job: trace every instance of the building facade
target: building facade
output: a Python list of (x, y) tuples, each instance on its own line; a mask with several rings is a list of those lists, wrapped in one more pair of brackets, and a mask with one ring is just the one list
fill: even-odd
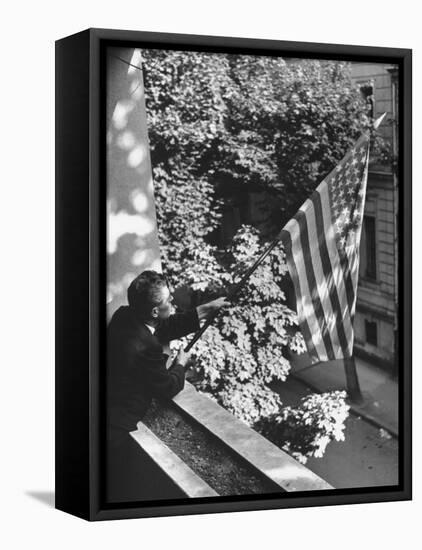
[(398, 181), (395, 167), (398, 151), (397, 128), (398, 118), (397, 97), (397, 68), (381, 64), (357, 63), (352, 66), (352, 77), (367, 100), (369, 114), (375, 119), (383, 113), (387, 114), (379, 131), (388, 146), (389, 154), (383, 159), (375, 150), (371, 151), (369, 168), (364, 220), (361, 245), (361, 258), (355, 322), (355, 350), (357, 355), (361, 355), (393, 373), (396, 373), (395, 354), (397, 339), (397, 236)]

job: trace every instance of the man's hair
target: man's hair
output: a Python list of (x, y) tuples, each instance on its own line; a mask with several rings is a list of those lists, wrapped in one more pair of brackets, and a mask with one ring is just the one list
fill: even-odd
[(146, 270), (136, 277), (131, 283), (128, 288), (127, 294), (129, 306), (135, 310), (138, 316), (143, 319), (147, 319), (150, 317), (152, 308), (160, 304), (162, 300), (162, 289), (167, 286), (166, 278), (161, 274), (152, 270)]

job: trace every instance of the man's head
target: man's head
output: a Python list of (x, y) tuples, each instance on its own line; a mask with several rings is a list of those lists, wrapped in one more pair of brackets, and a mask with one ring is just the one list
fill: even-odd
[(129, 286), (127, 294), (129, 306), (133, 309), (141, 320), (155, 323), (170, 316), (172, 308), (172, 298), (165, 277), (161, 274), (152, 270), (146, 270), (136, 277)]

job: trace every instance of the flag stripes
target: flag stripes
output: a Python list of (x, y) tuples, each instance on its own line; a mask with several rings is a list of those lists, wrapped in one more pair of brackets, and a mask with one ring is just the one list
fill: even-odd
[[(332, 265), (325, 238), (318, 238), (318, 247), (311, 247), (312, 262), (317, 271), (319, 281), (325, 281), (326, 284), (320, 285), (321, 298), (323, 303), (326, 304), (326, 308), (331, 324), (328, 329), (333, 336), (334, 358), (348, 345), (348, 341), (345, 331), (345, 326), (348, 322), (348, 316), (343, 316), (342, 322), (335, 323), (337, 313), (342, 311), (334, 278)], [(315, 193), (314, 199), (311, 204), (308, 219), (309, 226), (311, 234), (318, 235), (324, 235), (321, 203), (319, 194)], [(320, 208), (318, 211), (318, 204)]]
[[(306, 343), (308, 351), (312, 359), (319, 356), (317, 349), (318, 341), (317, 339), (314, 344), (313, 333), (303, 309), (303, 301), (298, 299), (297, 302), (297, 310), (300, 328)], [(292, 245), (290, 233), (283, 229), (280, 234), (281, 239), (283, 243), (286, 254), (288, 266), (291, 277), (294, 287), (296, 296), (302, 296), (297, 266), (296, 266), (292, 252)]]
[[(315, 315), (319, 326), (328, 358), (333, 360), (335, 357), (328, 327), (327, 319), (330, 313), (327, 306), (329, 304), (325, 301), (325, 310), (322, 304), (321, 294), (325, 291), (327, 287), (321, 289), (319, 283), (322, 277), (317, 270), (316, 259), (318, 255), (318, 251), (315, 247), (311, 247), (309, 242), (308, 225), (307, 221), (311, 216), (309, 211), (306, 214), (300, 209), (295, 218), (298, 222), (298, 232), (297, 230), (298, 240), (294, 239), (294, 243), (297, 244), (298, 250), (307, 251), (303, 254), (305, 269), (307, 276), (309, 295), (307, 301), (309, 301), (309, 307), (313, 307), (315, 311)], [(295, 254), (298, 255), (295, 245), (293, 248)], [(308, 206), (310, 212), (312, 207)]]
[[(341, 348), (346, 349), (350, 340), (353, 336), (353, 328), (349, 312), (349, 305), (348, 305), (342, 272), (339, 268), (339, 257), (335, 247), (328, 247), (326, 238), (319, 238), (319, 248), (325, 277), (329, 291), (333, 314), (342, 312), (340, 322), (336, 324), (338, 334)], [(315, 193), (313, 204), (315, 209), (316, 231), (318, 235), (327, 235), (329, 239), (332, 229), (323, 214), (322, 201), (324, 197), (323, 189), (321, 193)], [(330, 240), (334, 240), (333, 236)]]

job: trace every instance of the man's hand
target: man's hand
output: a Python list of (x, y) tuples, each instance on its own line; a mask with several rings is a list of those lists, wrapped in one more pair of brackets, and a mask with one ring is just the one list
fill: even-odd
[(221, 297), (216, 299), (205, 304), (202, 304), (196, 307), (197, 311), (199, 320), (207, 319), (211, 315), (216, 312), (223, 307), (230, 305), (230, 302), (228, 302), (226, 297)]
[(191, 359), (191, 351), (187, 352), (185, 352), (183, 348), (180, 348), (174, 361), (173, 364), (179, 364), (184, 367), (185, 371), (186, 370), (191, 366), (192, 357)]

